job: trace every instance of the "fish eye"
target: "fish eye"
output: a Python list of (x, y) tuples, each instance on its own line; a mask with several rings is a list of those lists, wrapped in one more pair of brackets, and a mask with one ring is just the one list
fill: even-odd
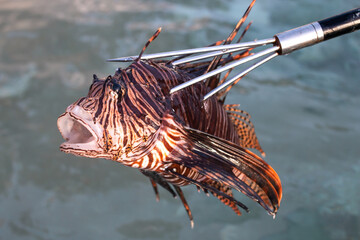
[(118, 82), (114, 79), (109, 76), (108, 79), (109, 80), (111, 84), (110, 85), (111, 90), (116, 93), (118, 94), (118, 98), (121, 99), (126, 93), (126, 88), (122, 83), (121, 81)]
[(122, 88), (121, 88), (120, 84), (117, 83), (112, 81), (111, 89), (115, 92), (119, 94), (120, 93), (122, 92)]

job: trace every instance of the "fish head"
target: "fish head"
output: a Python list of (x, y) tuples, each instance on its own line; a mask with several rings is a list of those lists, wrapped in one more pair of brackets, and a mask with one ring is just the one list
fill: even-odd
[(77, 155), (95, 158), (99, 157), (104, 158), (112, 159), (122, 151), (126, 145), (124, 141), (126, 137), (122, 126), (127, 117), (123, 115), (122, 106), (122, 102), (127, 92), (127, 88), (121, 77), (115, 78), (110, 76), (105, 79), (99, 79), (94, 75), (92, 84), (86, 97), (83, 97), (67, 107), (66, 111), (58, 118), (57, 123), (60, 132), (65, 141), (60, 146), (60, 150)]

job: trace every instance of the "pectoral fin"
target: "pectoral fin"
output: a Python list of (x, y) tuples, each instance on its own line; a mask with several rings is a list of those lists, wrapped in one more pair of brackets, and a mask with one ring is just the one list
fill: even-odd
[[(181, 135), (181, 142), (188, 143), (171, 152), (168, 158), (169, 166), (172, 164), (177, 164), (200, 174), (200, 175), (240, 191), (257, 202), (268, 211), (269, 214), (275, 215), (279, 207), (282, 195), (282, 191), (280, 179), (274, 169), (258, 156), (250, 151), (231, 142), (197, 130), (182, 126), (168, 116), (163, 118), (163, 121), (167, 121), (167, 125), (173, 135), (177, 131), (177, 136)], [(195, 184), (199, 181), (198, 186), (204, 187), (204, 182), (200, 182), (202, 178), (194, 179), (190, 181)], [(172, 173), (181, 179), (182, 175), (181, 172)], [(183, 178), (189, 180), (189, 176), (184, 175)]]

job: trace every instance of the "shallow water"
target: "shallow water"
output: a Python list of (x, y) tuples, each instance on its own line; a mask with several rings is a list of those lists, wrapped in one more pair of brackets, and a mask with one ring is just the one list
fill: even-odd
[[(184, 189), (195, 218), (195, 228), (191, 230), (186, 214), (180, 201), (160, 189), (161, 201), (157, 203), (149, 182), (137, 171), (109, 161), (76, 157), (60, 152), (58, 147), (62, 140), (56, 126), (56, 119), (71, 102), (86, 94), (93, 73), (103, 76), (113, 74), (118, 65), (104, 62), (106, 58), (137, 54), (145, 42), (159, 26), (163, 27), (162, 33), (149, 47), (148, 52), (154, 52), (202, 46), (226, 37), (251, 1), (166, 1), (82, 0), (68, 1), (25, 0), (13, 1), (0, 0), (0, 235), (1, 239), (225, 239), (360, 239), (360, 203), (360, 150), (359, 146), (360, 128), (360, 31), (274, 60), (251, 73), (234, 88), (228, 97), (228, 103), (238, 103), (251, 114), (260, 142), (267, 154), (266, 160), (274, 167), (282, 179), (284, 195), (278, 215), (274, 221), (260, 206), (240, 194), (236, 196), (251, 208), (251, 213), (238, 217), (214, 198), (199, 194), (193, 186)], [(257, 2), (249, 18), (254, 21), (246, 39), (267, 38), (278, 32), (336, 14), (358, 6), (358, 1), (315, 1), (305, 0), (293, 2), (268, 0)]]

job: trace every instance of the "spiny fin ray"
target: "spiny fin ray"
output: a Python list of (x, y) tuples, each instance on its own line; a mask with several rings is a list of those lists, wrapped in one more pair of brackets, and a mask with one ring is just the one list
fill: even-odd
[(265, 156), (265, 153), (261, 147), (255, 133), (255, 129), (253, 124), (250, 120), (251, 116), (245, 111), (238, 108), (234, 105), (224, 105), (224, 107), (227, 112), (229, 117), (235, 126), (241, 141), (240, 145), (245, 148), (252, 148), (256, 149), (261, 152), (262, 156)]

